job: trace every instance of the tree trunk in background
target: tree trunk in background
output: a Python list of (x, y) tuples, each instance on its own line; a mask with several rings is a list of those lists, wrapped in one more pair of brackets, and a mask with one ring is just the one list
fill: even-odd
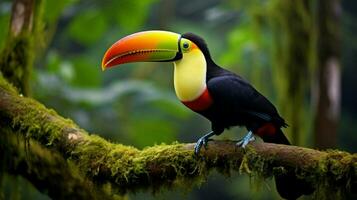
[(12, 7), (12, 11), (10, 29), (10, 33), (12, 37), (15, 37), (20, 35), (20, 33), (24, 32), (31, 31), (33, 26), (33, 16), (34, 0), (15, 0)]
[(272, 5), (269, 15), (269, 19), (273, 34), (273, 62), (272, 62), (275, 85), (277, 89), (279, 111), (289, 124), (289, 128), (284, 130), (288, 135), (291, 142), (295, 145), (301, 145), (307, 137), (309, 123), (308, 112), (304, 103), (309, 90), (310, 70), (312, 65), (310, 61), (311, 57), (311, 45), (314, 41), (313, 26), (313, 14), (312, 7), (309, 0), (300, 1), (272, 0)]
[[(274, 58), (273, 63), (275, 79), (278, 90), (279, 110), (290, 126), (287, 131), (292, 143), (296, 145), (301, 145), (309, 138), (307, 134), (311, 125), (314, 134), (312, 138), (314, 139), (315, 146), (322, 149), (335, 147), (337, 142), (337, 131), (340, 109), (340, 34), (339, 22), (341, 9), (340, 6), (340, 0), (313, 0), (293, 1), (275, 0), (270, 14), (273, 33), (274, 49)], [(313, 109), (306, 107), (306, 103), (309, 92), (309, 82), (313, 84), (311, 91)]]
[(317, 8), (318, 30), (317, 45), (318, 51), (316, 79), (316, 83), (312, 91), (315, 93), (316, 105), (316, 111), (314, 123), (314, 134), (315, 147), (323, 149), (336, 147), (337, 141), (337, 130), (340, 113), (340, 96), (341, 92), (340, 83), (341, 70), (340, 63), (340, 29), (339, 25), (341, 12), (340, 1), (338, 0), (318, 0)]
[(38, 27), (33, 22), (40, 23), (36, 19), (41, 12), (41, 0), (14, 0), (12, 7), (12, 11), (8, 38), (5, 47), (1, 53), (0, 62), (0, 69), (5, 77), (24, 95), (29, 95), (30, 93), (29, 79), (34, 57), (33, 48), (36, 43), (40, 42), (35, 40), (32, 33), (36, 31)]

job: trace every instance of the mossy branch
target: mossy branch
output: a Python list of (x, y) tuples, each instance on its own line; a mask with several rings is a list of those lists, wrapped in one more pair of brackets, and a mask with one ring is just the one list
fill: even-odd
[(205, 178), (211, 168), (223, 172), (228, 173), (233, 170), (266, 177), (270, 177), (277, 173), (283, 173), (287, 170), (294, 170), (298, 176), (322, 187), (342, 191), (356, 191), (357, 176), (357, 155), (339, 151), (324, 152), (301, 147), (262, 143), (254, 143), (245, 150), (237, 147), (233, 141), (217, 141), (209, 142), (207, 149), (203, 149), (199, 157), (195, 157), (193, 151), (194, 144), (183, 144), (159, 145), (139, 150), (133, 147), (111, 143), (96, 135), (90, 135), (70, 120), (60, 116), (54, 111), (47, 108), (33, 99), (20, 96), (0, 75), (0, 127), (7, 127), (29, 138), (34, 139), (50, 149), (54, 149), (62, 154), (64, 158), (75, 164), (89, 179), (98, 184), (104, 184), (111, 183), (111, 187), (122, 193), (140, 188), (151, 188), (156, 189), (160, 186), (170, 186), (177, 182), (191, 183), (193, 179)]
[(23, 136), (16, 135), (9, 129), (2, 127), (0, 130), (0, 159), (4, 164), (1, 165), (8, 174), (20, 175), (27, 179), (40, 191), (46, 194), (53, 199), (111, 199), (111, 195), (105, 193), (104, 190), (97, 190), (92, 182), (83, 178), (76, 167), (67, 162), (61, 155), (44, 147), (37, 142), (32, 140), (25, 141)]

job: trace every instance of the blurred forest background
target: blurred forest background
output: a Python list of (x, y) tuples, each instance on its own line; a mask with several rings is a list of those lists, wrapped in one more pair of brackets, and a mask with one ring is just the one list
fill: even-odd
[[(126, 35), (135, 32), (154, 29), (168, 30), (179, 33), (192, 32), (204, 37), (214, 59), (218, 64), (245, 77), (260, 91), (277, 105), (281, 115), (285, 118), (290, 126), (284, 130), (294, 144), (308, 147), (333, 148), (353, 152), (357, 151), (357, 105), (356, 81), (357, 43), (357, 1), (347, 0), (338, 1), (334, 0), (289, 1), (283, 0), (179, 0), (119, 0), (115, 1), (103, 0), (50, 0), (42, 2), (43, 21), (40, 25), (42, 33), (36, 38), (35, 61), (31, 75), (31, 96), (53, 109), (63, 116), (70, 118), (90, 132), (98, 134), (111, 141), (142, 148), (156, 144), (178, 141), (184, 143), (194, 142), (204, 133), (210, 130), (210, 125), (207, 120), (187, 109), (176, 99), (173, 88), (173, 64), (157, 63), (135, 63), (101, 72), (101, 59), (106, 49), (117, 40)], [(155, 195), (145, 191), (129, 195), (129, 199), (274, 199), (278, 198), (271, 180), (254, 181), (235, 172), (229, 179), (213, 172), (207, 183), (190, 191), (163, 191)], [(3, 191), (6, 199), (49, 199), (46, 195), (40, 193), (28, 182), (20, 177), (6, 175), (3, 181)], [(9, 30), (12, 1), (0, 0), (0, 49), (5, 48)], [(324, 113), (324, 89), (318, 86), (324, 85), (318, 77), (327, 77), (334, 95), (332, 112)], [(233, 128), (215, 139), (238, 139), (247, 131), (241, 128)], [(333, 13), (325, 12), (321, 5), (333, 2)], [(325, 65), (332, 67), (326, 74)]]

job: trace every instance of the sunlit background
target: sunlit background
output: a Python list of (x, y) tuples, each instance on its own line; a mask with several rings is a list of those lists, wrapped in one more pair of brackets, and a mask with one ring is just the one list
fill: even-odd
[[(297, 25), (285, 20), (281, 0), (202, 0), (120, 0), (114, 1), (104, 0), (53, 0), (44, 2), (45, 32), (44, 38), (38, 38), (39, 53), (37, 53), (32, 78), (32, 96), (49, 107), (54, 109), (61, 115), (72, 119), (89, 132), (97, 134), (112, 141), (141, 148), (163, 143), (169, 144), (175, 141), (186, 143), (195, 141), (210, 129), (210, 122), (187, 109), (176, 98), (173, 87), (173, 65), (169, 63), (133, 63), (101, 72), (101, 59), (106, 49), (117, 40), (124, 36), (135, 32), (154, 29), (167, 30), (179, 33), (192, 32), (202, 36), (206, 41), (214, 60), (220, 65), (243, 76), (272, 101), (277, 105), (281, 115), (286, 118), (290, 127), (285, 130), (294, 144), (310, 147), (314, 147), (314, 119), (315, 115), (313, 85), (317, 83), (314, 79), (314, 48), (306, 48), (306, 54), (301, 57), (310, 59), (302, 62), (307, 66), (300, 66), (303, 75), (298, 73), (290, 75), (297, 79), (296, 83), (303, 88), (300, 97), (303, 101), (302, 106), (289, 101), (288, 92), (283, 86), (287, 78), (285, 73), (296, 73), (281, 68), (289, 55), (284, 54), (287, 37), (282, 32)], [(341, 19), (338, 28), (341, 33), (340, 53), (341, 76), (341, 114), (338, 129), (337, 148), (351, 152), (357, 152), (357, 108), (356, 77), (357, 47), (357, 1), (342, 0)], [(206, 183), (191, 190), (178, 189), (173, 191), (163, 191), (153, 196), (151, 192), (144, 191), (134, 194), (128, 194), (131, 199), (278, 199), (272, 180), (256, 180), (245, 175), (240, 176), (234, 171), (229, 178), (213, 172)], [(6, 197), (24, 199), (47, 199), (48, 197), (36, 191), (27, 181), (17, 177), (8, 177)], [(0, 48), (3, 48), (8, 31), (12, 1), (4, 0), (0, 2)], [(235, 128), (214, 139), (239, 139), (247, 131), (242, 128)], [(309, 37), (293, 33), (292, 39), (306, 44)], [(300, 120), (292, 119), (291, 108), (298, 108)], [(292, 127), (299, 136), (293, 136)], [(303, 21), (308, 24), (313, 22)]]

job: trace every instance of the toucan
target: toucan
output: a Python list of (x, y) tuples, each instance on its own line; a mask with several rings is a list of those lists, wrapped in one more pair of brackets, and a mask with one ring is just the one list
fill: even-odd
[[(280, 129), (287, 126), (285, 120), (281, 117), (273, 104), (253, 87), (249, 82), (240, 76), (221, 67), (216, 64), (211, 57), (209, 50), (204, 40), (200, 37), (192, 33), (178, 34), (173, 32), (154, 30), (140, 32), (129, 35), (119, 40), (110, 47), (106, 52), (102, 60), (102, 70), (121, 64), (133, 62), (173, 62), (174, 66), (174, 86), (177, 97), (183, 104), (193, 111), (207, 118), (211, 123), (211, 131), (198, 139), (193, 152), (198, 155), (202, 146), (206, 146), (211, 137), (215, 135), (220, 135), (224, 130), (234, 126), (245, 126), (249, 133), (241, 140), (236, 144), (244, 148), (247, 144), (255, 139), (254, 134), (260, 137), (266, 142), (290, 145), (291, 144)], [(307, 195), (313, 192), (313, 187), (303, 180), (297, 178), (294, 172), (289, 172), (279, 175), (275, 175), (276, 185), (278, 192), (283, 198), (290, 199), (295, 199), (303, 195)]]

